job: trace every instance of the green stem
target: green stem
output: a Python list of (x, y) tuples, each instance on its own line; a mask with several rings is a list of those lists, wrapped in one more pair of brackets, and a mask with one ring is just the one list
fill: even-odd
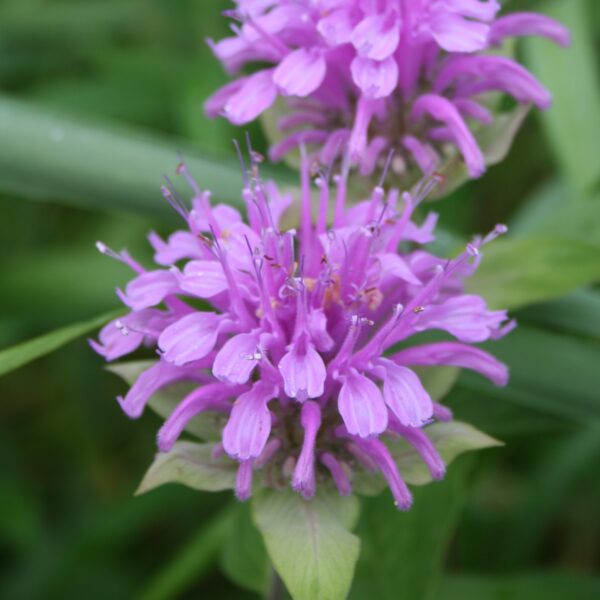
[(282, 580), (274, 569), (272, 569), (271, 576), (271, 582), (267, 593), (266, 600), (284, 600), (286, 597), (286, 591), (285, 586)]

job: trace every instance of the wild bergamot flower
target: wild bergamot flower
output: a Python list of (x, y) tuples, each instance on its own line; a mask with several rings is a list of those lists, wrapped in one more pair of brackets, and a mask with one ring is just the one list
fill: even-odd
[(237, 125), (248, 123), (270, 108), (279, 96), (284, 97), (288, 107), (276, 124), (285, 137), (270, 150), (273, 160), (304, 144), (316, 147), (319, 160), (326, 165), (349, 149), (351, 159), (365, 176), (383, 163), (390, 148), (396, 151), (393, 169), (400, 175), (406, 172), (434, 173), (447, 154), (461, 153), (471, 177), (479, 177), (485, 169), (485, 160), (472, 129), (491, 124), (494, 118), (493, 106), (497, 93), (506, 94), (522, 104), (533, 104), (542, 109), (550, 107), (551, 95), (521, 64), (493, 50), (510, 37), (540, 35), (567, 46), (570, 34), (563, 26), (546, 16), (525, 12), (496, 17), (501, 5), (495, 0), (291, 0), (285, 1), (235, 0), (236, 8), (225, 13), (234, 19), (233, 36), (209, 44), (229, 72), (236, 73), (247, 64), (263, 65), (259, 71), (236, 78), (206, 102), (208, 116), (222, 115)]
[[(190, 381), (197, 387), (177, 405), (158, 433), (158, 450), (168, 453), (192, 417), (209, 410), (226, 416), (221, 443), (215, 450), (239, 462), (236, 493), (241, 500), (250, 497), (254, 471), (267, 468), (271, 482), (291, 486), (306, 497), (314, 495), (317, 482), (331, 477), (341, 495), (351, 493), (354, 470), (375, 468), (383, 474), (400, 509), (408, 509), (412, 498), (384, 441), (401, 435), (416, 449), (436, 479), (444, 476), (445, 465), (427, 435), (426, 424), (453, 418), (449, 410), (431, 399), (412, 366), (451, 365), (476, 370), (500, 386), (508, 380), (505, 366), (473, 344), (504, 335), (513, 325), (504, 311), (489, 310), (481, 297), (463, 292), (463, 281), (477, 268), (481, 247), (505, 230), (501, 225), (485, 238), (475, 240), (456, 259), (448, 260), (431, 255), (423, 246), (432, 240), (437, 217), (430, 213), (419, 226), (413, 220), (413, 211), (436, 181), (426, 179), (414, 194), (375, 187), (370, 198), (352, 207), (346, 207), (346, 175), (335, 176), (332, 227), (326, 222), (330, 203), (330, 172), (319, 172), (315, 182), (320, 191), (316, 219), (311, 216), (311, 177), (307, 160), (302, 161), (302, 199), (299, 231), (281, 228), (281, 216), (292, 201), (271, 182), (262, 182), (255, 162), (247, 172), (242, 192), (249, 223), (230, 205), (211, 205), (209, 192), (200, 190), (183, 163), (178, 170), (190, 181), (194, 194), (190, 210), (166, 187), (162, 190), (184, 218), (189, 229), (174, 233), (165, 241), (153, 233), (149, 236), (159, 268), (148, 271), (124, 252), (118, 255), (99, 242), (99, 249), (129, 265), (137, 275), (118, 295), (131, 312), (106, 326), (92, 346), (110, 362), (145, 345), (158, 349), (158, 361), (142, 373), (120, 403), (127, 416), (139, 418), (150, 395), (173, 382)], [(412, 336), (430, 330), (445, 331), (447, 340), (415, 344)], [(208, 302), (207, 309), (197, 309), (197, 298)]]

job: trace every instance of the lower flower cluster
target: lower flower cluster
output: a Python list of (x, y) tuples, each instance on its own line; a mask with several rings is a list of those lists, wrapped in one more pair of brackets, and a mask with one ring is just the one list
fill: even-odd
[[(251, 496), (254, 471), (264, 470), (263, 480), (276, 486), (286, 482), (305, 497), (314, 496), (317, 483), (330, 478), (342, 495), (350, 494), (356, 469), (378, 470), (384, 476), (399, 508), (409, 509), (412, 497), (387, 447), (387, 439), (402, 437), (419, 453), (435, 480), (443, 477), (446, 466), (425, 432), (427, 423), (452, 419), (449, 409), (433, 401), (412, 367), (448, 365), (475, 370), (500, 386), (507, 382), (507, 367), (473, 344), (502, 336), (514, 326), (504, 311), (489, 310), (481, 297), (465, 293), (463, 283), (476, 269), (482, 247), (506, 229), (500, 225), (485, 238), (475, 240), (454, 260), (438, 258), (423, 248), (432, 239), (437, 217), (430, 213), (419, 226), (413, 220), (414, 209), (436, 183), (435, 178), (423, 181), (413, 194), (375, 187), (370, 198), (354, 206), (346, 207), (346, 177), (319, 170), (314, 181), (318, 194), (314, 219), (312, 175), (306, 160), (302, 166), (300, 227), (283, 231), (280, 217), (293, 201), (272, 183), (261, 181), (255, 157), (246, 173), (242, 193), (249, 223), (231, 206), (210, 203), (210, 193), (200, 189), (183, 163), (177, 171), (189, 181), (194, 195), (189, 209), (172, 189), (163, 188), (163, 193), (186, 221), (187, 230), (174, 233), (165, 241), (153, 232), (149, 236), (158, 268), (146, 270), (125, 252), (117, 254), (99, 242), (100, 251), (124, 262), (136, 275), (118, 295), (131, 312), (105, 326), (93, 348), (111, 362), (145, 345), (156, 349), (160, 359), (140, 375), (120, 404), (130, 418), (140, 417), (149, 398), (163, 387), (185, 380), (197, 386), (176, 407), (158, 433), (158, 450), (168, 453), (191, 419), (207, 410), (222, 414), (226, 422), (214, 454), (225, 453), (239, 462), (235, 493), (241, 501)], [(437, 329), (434, 340), (416, 342), (414, 336)]]

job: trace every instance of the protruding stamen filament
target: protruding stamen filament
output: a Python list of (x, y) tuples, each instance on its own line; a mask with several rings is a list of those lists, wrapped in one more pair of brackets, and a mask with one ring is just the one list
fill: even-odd
[(351, 494), (352, 492), (350, 481), (341, 463), (330, 453), (323, 453), (320, 458), (321, 463), (328, 469), (337, 488), (340, 495), (347, 496)]
[(96, 249), (102, 254), (118, 261), (124, 264), (130, 268), (136, 273), (141, 274), (145, 272), (145, 269), (136, 261), (132, 258), (126, 250), (118, 253), (113, 250), (101, 241), (96, 241)]

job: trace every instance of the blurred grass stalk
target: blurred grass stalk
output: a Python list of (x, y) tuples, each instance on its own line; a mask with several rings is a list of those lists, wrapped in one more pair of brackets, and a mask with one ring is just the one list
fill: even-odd
[[(572, 45), (567, 51), (542, 39), (528, 38), (524, 44), (526, 64), (553, 94), (553, 107), (541, 117), (543, 125), (563, 173), (580, 196), (592, 190), (600, 181), (600, 164), (598, 160), (598, 141), (600, 137), (600, 84), (596, 62), (596, 49), (590, 26), (593, 0), (551, 0), (540, 4), (540, 9), (546, 14), (565, 24), (571, 31)], [(569, 198), (570, 203), (577, 200), (576, 196)]]
[(0, 351), (0, 377), (5, 374), (18, 368), (38, 358), (55, 351), (71, 341), (96, 330), (111, 319), (116, 317), (124, 311), (118, 310), (96, 317), (84, 322), (73, 324), (19, 344), (10, 348)]
[(188, 543), (181, 548), (167, 565), (153, 577), (145, 587), (140, 596), (140, 600), (168, 600), (175, 597), (192, 584), (198, 582), (210, 569), (216, 562), (223, 544), (234, 512), (231, 507), (214, 516), (209, 525), (204, 523), (191, 537)]
[[(176, 219), (176, 214), (160, 194), (160, 186), (164, 183), (161, 174), (174, 172), (181, 156), (186, 162), (202, 188), (211, 190), (214, 200), (241, 207), (242, 168), (235, 162), (232, 146), (231, 161), (201, 155), (187, 142), (179, 142), (124, 126), (72, 118), (23, 101), (0, 95), (0, 191), (33, 200), (50, 201), (104, 211), (139, 211), (161, 218)], [(266, 165), (262, 174), (268, 178), (273, 171)]]

